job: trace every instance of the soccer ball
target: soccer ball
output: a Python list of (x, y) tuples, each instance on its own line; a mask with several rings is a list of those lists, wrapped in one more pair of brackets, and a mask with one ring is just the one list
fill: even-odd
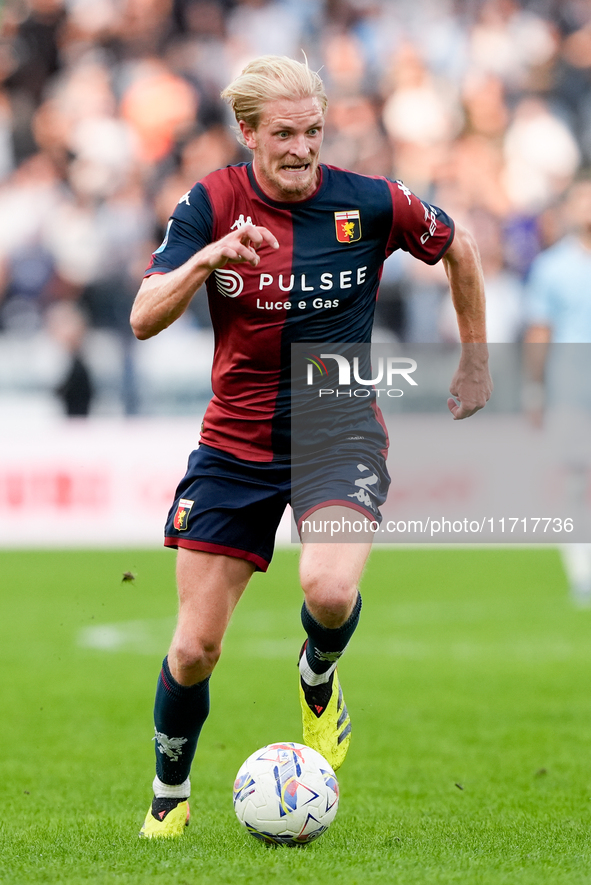
[(335, 773), (323, 756), (313, 749), (297, 743), (286, 742), (271, 744), (262, 748), (248, 757), (239, 770), (234, 785), (233, 798), (236, 815), (243, 826), (256, 838), (268, 844), (294, 846), (308, 843), (318, 838), (330, 825), (338, 811), (339, 789)]

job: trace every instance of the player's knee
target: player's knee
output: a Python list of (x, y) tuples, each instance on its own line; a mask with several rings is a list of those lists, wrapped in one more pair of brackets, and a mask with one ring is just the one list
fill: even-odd
[(344, 623), (349, 615), (357, 597), (357, 586), (346, 577), (327, 573), (307, 576), (302, 582), (302, 588), (304, 592), (307, 607), (312, 615), (323, 624), (328, 627), (337, 627)]
[(215, 667), (221, 655), (221, 644), (216, 642), (204, 641), (196, 639), (189, 641), (175, 641), (169, 655), (173, 657), (176, 665), (180, 671), (187, 676), (193, 675), (198, 682), (209, 676)]

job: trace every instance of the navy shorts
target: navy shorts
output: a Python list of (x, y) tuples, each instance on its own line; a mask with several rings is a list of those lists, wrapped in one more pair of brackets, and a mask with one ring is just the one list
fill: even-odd
[(277, 528), (287, 505), (291, 504), (297, 525), (321, 507), (337, 504), (351, 508), (379, 523), (382, 519), (378, 508), (385, 502), (390, 479), (387, 471), (383, 442), (364, 439), (345, 441), (293, 464), (290, 458), (269, 462), (246, 461), (218, 449), (202, 444), (189, 457), (187, 472), (178, 487), (165, 527), (165, 547), (181, 547), (242, 558), (254, 564), (257, 570), (266, 571), (272, 558)]

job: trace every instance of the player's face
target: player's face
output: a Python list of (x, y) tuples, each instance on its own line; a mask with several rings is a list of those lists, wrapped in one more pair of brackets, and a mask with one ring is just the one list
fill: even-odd
[(253, 166), (258, 183), (267, 196), (278, 201), (298, 201), (310, 197), (317, 187), (319, 175), (319, 153), (323, 137), (324, 117), (319, 100), (314, 97), (299, 99), (281, 99), (268, 102), (264, 107), (258, 127), (254, 130), (241, 121), (240, 127), (247, 145), (254, 153)]

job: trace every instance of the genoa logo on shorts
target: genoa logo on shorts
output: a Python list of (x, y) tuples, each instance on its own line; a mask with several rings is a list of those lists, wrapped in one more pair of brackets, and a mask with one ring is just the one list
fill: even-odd
[(173, 523), (176, 530), (183, 531), (187, 529), (189, 514), (194, 504), (194, 501), (180, 498), (180, 500), (175, 514)]

